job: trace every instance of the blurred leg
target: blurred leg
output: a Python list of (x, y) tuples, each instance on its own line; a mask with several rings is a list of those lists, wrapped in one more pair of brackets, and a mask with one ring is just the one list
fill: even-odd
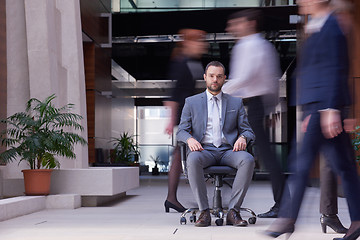
[(325, 158), (320, 158), (320, 188), (321, 192), (320, 199), (320, 213), (323, 214), (330, 215), (334, 215), (338, 213), (337, 190), (337, 180), (336, 176), (329, 165), (328, 164), (326, 159), (326, 155)]
[[(302, 201), (307, 184), (310, 170), (312, 166), (316, 156), (318, 153), (323, 140), (320, 125), (320, 117), (318, 113), (312, 115), (307, 128), (307, 132), (305, 134), (295, 161), (290, 161), (290, 172), (294, 172), (288, 178), (286, 182), (286, 186), (284, 189), (284, 193), (281, 202), (279, 217), (292, 219), (296, 220), (297, 218)], [(293, 156), (295, 154), (291, 152), (289, 156)]]
[(347, 200), (349, 208), (350, 217), (352, 221), (360, 221), (360, 205), (358, 204), (360, 201), (360, 184), (357, 173), (355, 160), (354, 154), (349, 136), (343, 131), (339, 136), (332, 139), (326, 140), (324, 147), (329, 154), (328, 159), (331, 167), (334, 172), (341, 177), (342, 182), (345, 196)]
[(256, 138), (256, 148), (260, 158), (260, 163), (264, 165), (266, 170), (269, 172), (274, 201), (274, 208), (279, 208), (284, 186), (285, 181), (285, 177), (283, 174), (282, 169), (278, 160), (277, 160), (275, 152), (271, 150), (268, 133), (267, 135), (264, 125), (265, 111), (262, 97), (253, 97), (248, 102), (248, 119), (251, 126), (255, 134)]
[(173, 204), (179, 207), (184, 207), (178, 202), (177, 197), (177, 191), (179, 183), (180, 176), (182, 171), (182, 166), (181, 161), (180, 150), (179, 146), (176, 146), (173, 153), (173, 158), (172, 160), (170, 169), (168, 173), (168, 191), (167, 200)]
[[(354, 233), (358, 235), (360, 232), (360, 207), (358, 203), (360, 202), (360, 183), (356, 169), (355, 157), (354, 156), (354, 151), (352, 147), (350, 139), (347, 133), (343, 132), (339, 136), (332, 139), (326, 140), (325, 147), (329, 154), (329, 162), (331, 167), (334, 172), (341, 177), (342, 182), (345, 196), (347, 200), (351, 222), (350, 228), (347, 232), (346, 236), (349, 236)], [(356, 237), (350, 239), (356, 239)]]

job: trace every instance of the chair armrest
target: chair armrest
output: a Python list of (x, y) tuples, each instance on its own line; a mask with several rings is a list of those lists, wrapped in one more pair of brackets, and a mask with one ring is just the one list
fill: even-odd
[(247, 152), (248, 152), (253, 156), (255, 156), (255, 141), (251, 140), (247, 143), (247, 149), (246, 147)]
[(181, 161), (182, 165), (183, 173), (187, 179), (188, 174), (187, 176), (187, 173), (186, 161), (187, 153), (187, 144), (183, 142), (178, 141), (177, 144), (179, 146)]

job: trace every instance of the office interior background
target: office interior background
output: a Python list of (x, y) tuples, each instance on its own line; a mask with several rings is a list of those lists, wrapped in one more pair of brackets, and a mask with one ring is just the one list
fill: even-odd
[[(175, 134), (170, 137), (165, 134), (164, 130), (169, 117), (169, 109), (163, 106), (163, 101), (169, 97), (174, 84), (173, 79), (167, 79), (168, 64), (172, 48), (181, 37), (177, 33), (180, 28), (196, 28), (204, 30), (208, 33), (206, 39), (209, 44), (209, 51), (201, 59), (204, 66), (213, 59), (223, 63), (228, 71), (230, 53), (236, 39), (225, 32), (227, 16), (233, 12), (243, 9), (253, 7), (261, 8), (264, 13), (264, 36), (274, 44), (279, 54), (283, 76), (280, 81), (280, 102), (273, 114), (268, 117), (278, 119), (275, 126), (269, 128), (272, 143), (283, 163), (284, 170), (286, 170), (286, 158), (290, 136), (296, 126), (297, 110), (288, 106), (289, 79), (296, 64), (296, 51), (301, 38), (299, 18), (295, 0), (120, 0), (28, 1), (22, 0), (0, 0), (0, 119), (24, 109), (24, 103), (31, 97), (43, 99), (53, 93), (57, 95), (56, 104), (74, 103), (76, 107), (75, 111), (84, 117), (83, 124), (87, 130), (81, 134), (88, 139), (88, 146), (76, 146), (77, 160), (61, 159), (62, 169), (87, 169), (97, 164), (109, 161), (112, 138), (124, 132), (134, 135), (140, 150), (140, 165), (147, 165), (150, 173), (155, 164), (152, 159), (161, 159), (160, 172), (167, 172), (171, 158), (171, 153), (176, 143)], [(349, 45), (351, 49), (352, 72), (349, 80), (352, 85), (354, 102), (351, 113), (354, 118), (359, 118), (360, 102), (355, 93), (359, 92), (360, 32), (360, 1), (348, 0), (354, 4), (354, 36)], [(21, 170), (27, 166), (11, 163), (0, 167), (2, 183), (1, 196), (21, 195)], [(200, 78), (196, 85), (198, 93), (204, 90), (204, 82)], [(257, 172), (262, 174), (263, 170), (258, 166)], [(317, 178), (316, 167), (313, 176)]]

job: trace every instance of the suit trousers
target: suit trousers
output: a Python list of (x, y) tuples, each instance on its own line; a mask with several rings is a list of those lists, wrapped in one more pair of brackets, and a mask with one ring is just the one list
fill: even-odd
[(313, 112), (311, 116), (309, 123), (297, 156), (296, 161), (291, 161), (290, 170), (295, 173), (288, 177), (281, 202), (279, 217), (290, 218), (296, 220), (298, 215), (304, 194), (308, 180), (310, 170), (316, 157), (320, 150), (323, 151), (333, 171), (339, 176), (340, 176), (343, 184), (344, 193), (347, 200), (351, 221), (360, 221), (360, 191), (360, 184), (356, 170), (356, 164), (354, 160), (354, 154), (348, 134), (343, 131), (340, 135), (331, 139), (325, 139), (321, 131), (320, 120), (320, 112)]
[(187, 158), (187, 166), (189, 183), (200, 210), (205, 210), (209, 208), (206, 185), (204, 175), (204, 168), (214, 165), (226, 165), (237, 169), (237, 171), (232, 188), (231, 197), (229, 203), (229, 209), (234, 208), (239, 210), (248, 189), (253, 174), (254, 166), (254, 160), (252, 155), (245, 151), (240, 151), (234, 152), (231, 145), (223, 144), (218, 148), (217, 148), (211, 144), (203, 144), (204, 151), (197, 151), (189, 152)]
[(266, 170), (269, 172), (273, 195), (275, 203), (274, 208), (279, 208), (285, 182), (285, 178), (280, 164), (276, 157), (275, 152), (271, 150), (270, 145), (269, 139), (269, 135), (266, 133), (264, 124), (265, 114), (263, 99), (261, 96), (246, 99), (246, 105), (248, 108), (248, 119), (251, 126), (255, 134), (256, 138), (256, 150), (259, 155), (260, 159), (260, 163), (264, 165)]

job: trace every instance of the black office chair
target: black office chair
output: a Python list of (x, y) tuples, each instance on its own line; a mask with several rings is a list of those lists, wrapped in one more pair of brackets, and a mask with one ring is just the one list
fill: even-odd
[[(224, 183), (229, 186), (232, 187), (230, 183), (224, 180), (224, 177), (232, 177), (236, 175), (237, 170), (229, 166), (214, 165), (204, 168), (204, 174), (207, 182), (210, 178), (215, 186), (213, 201), (213, 208), (209, 210), (213, 216), (217, 217), (214, 223), (218, 226), (222, 226), (224, 222), (224, 217), (228, 209), (223, 208), (222, 205), (221, 188)], [(200, 210), (197, 208), (190, 208), (183, 212), (180, 218), (180, 224), (187, 224), (186, 216), (189, 212), (191, 215), (189, 218), (190, 222), (196, 222), (196, 213)], [(187, 172), (186, 161), (186, 150), (187, 146), (185, 143), (179, 142), (180, 149), (181, 153), (181, 159), (183, 168), (183, 172), (186, 178), (188, 178)], [(251, 217), (247, 220), (251, 224), (256, 224), (256, 215), (251, 209), (247, 208), (240, 208), (240, 211), (245, 211), (251, 214)], [(249, 153), (253, 155), (253, 145), (251, 141), (248, 145), (247, 150)]]

